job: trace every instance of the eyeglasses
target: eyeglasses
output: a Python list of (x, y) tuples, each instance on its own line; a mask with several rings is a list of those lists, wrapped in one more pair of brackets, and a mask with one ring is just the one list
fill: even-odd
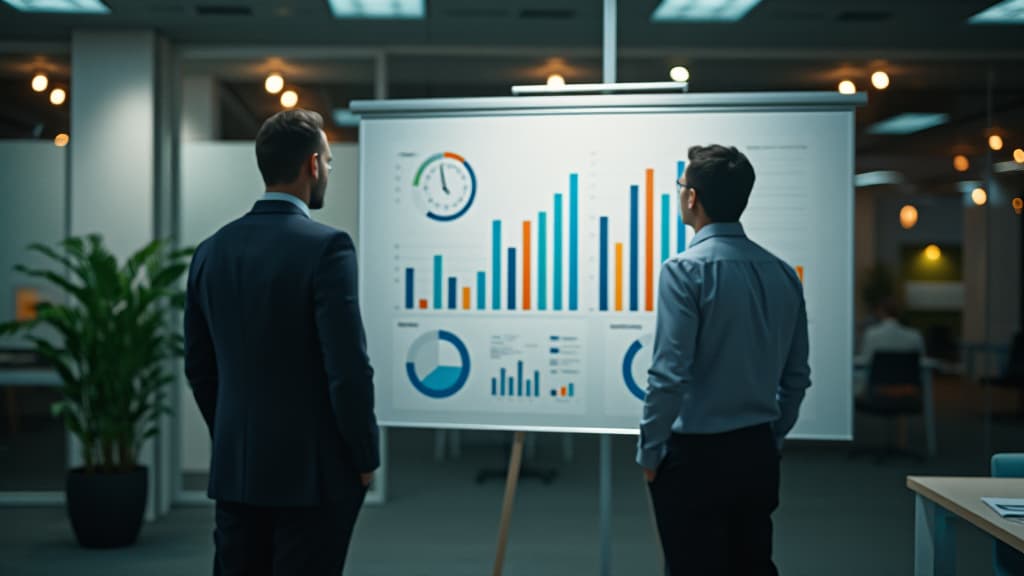
[[(333, 158), (331, 158), (326, 161), (327, 165), (327, 170), (329, 174), (333, 169)], [(320, 153), (314, 153), (314, 156), (321, 157)]]
[(677, 179), (676, 184), (677, 194), (681, 194), (684, 189), (691, 188), (687, 183), (678, 181)]

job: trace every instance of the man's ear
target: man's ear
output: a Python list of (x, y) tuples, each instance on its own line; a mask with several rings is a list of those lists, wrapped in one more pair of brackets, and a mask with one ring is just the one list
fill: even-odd
[(319, 168), (318, 155), (314, 153), (310, 155), (307, 159), (307, 167), (312, 179), (315, 180), (319, 177)]

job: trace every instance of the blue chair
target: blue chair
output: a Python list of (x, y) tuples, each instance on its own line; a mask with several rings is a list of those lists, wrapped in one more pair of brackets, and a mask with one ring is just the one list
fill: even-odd
[[(995, 542), (993, 562), (995, 576), (1015, 576), (1024, 575), (1024, 555), (1013, 548), (1001, 542)], [(1024, 478), (1024, 453), (1002, 453), (993, 455), (991, 461), (991, 477), (1017, 477)]]

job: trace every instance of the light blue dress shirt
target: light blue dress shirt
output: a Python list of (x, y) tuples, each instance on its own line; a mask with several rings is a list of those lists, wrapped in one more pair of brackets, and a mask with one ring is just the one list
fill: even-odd
[(260, 200), (263, 201), (283, 201), (291, 203), (300, 209), (304, 213), (307, 218), (310, 218), (310, 210), (306, 203), (297, 197), (291, 194), (276, 192), (266, 192)]
[(658, 294), (656, 334), (638, 445), (637, 462), (645, 468), (656, 469), (666, 454), (670, 434), (715, 434), (771, 422), (779, 445), (796, 422), (799, 406), (810, 383), (806, 310), (801, 282), (794, 269), (747, 238), (740, 223), (715, 223), (703, 227), (693, 239), (688, 250), (666, 261), (662, 267)]

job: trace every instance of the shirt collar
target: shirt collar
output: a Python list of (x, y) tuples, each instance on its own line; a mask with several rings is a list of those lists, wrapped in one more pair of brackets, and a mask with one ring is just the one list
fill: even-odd
[(728, 222), (724, 223), (712, 223), (704, 226), (692, 239), (690, 245), (691, 248), (713, 237), (741, 237), (745, 239), (746, 235), (742, 225), (738, 222)]
[(291, 203), (302, 211), (308, 219), (310, 216), (310, 211), (308, 205), (300, 199), (290, 194), (277, 192), (266, 192), (260, 201), (282, 201)]

